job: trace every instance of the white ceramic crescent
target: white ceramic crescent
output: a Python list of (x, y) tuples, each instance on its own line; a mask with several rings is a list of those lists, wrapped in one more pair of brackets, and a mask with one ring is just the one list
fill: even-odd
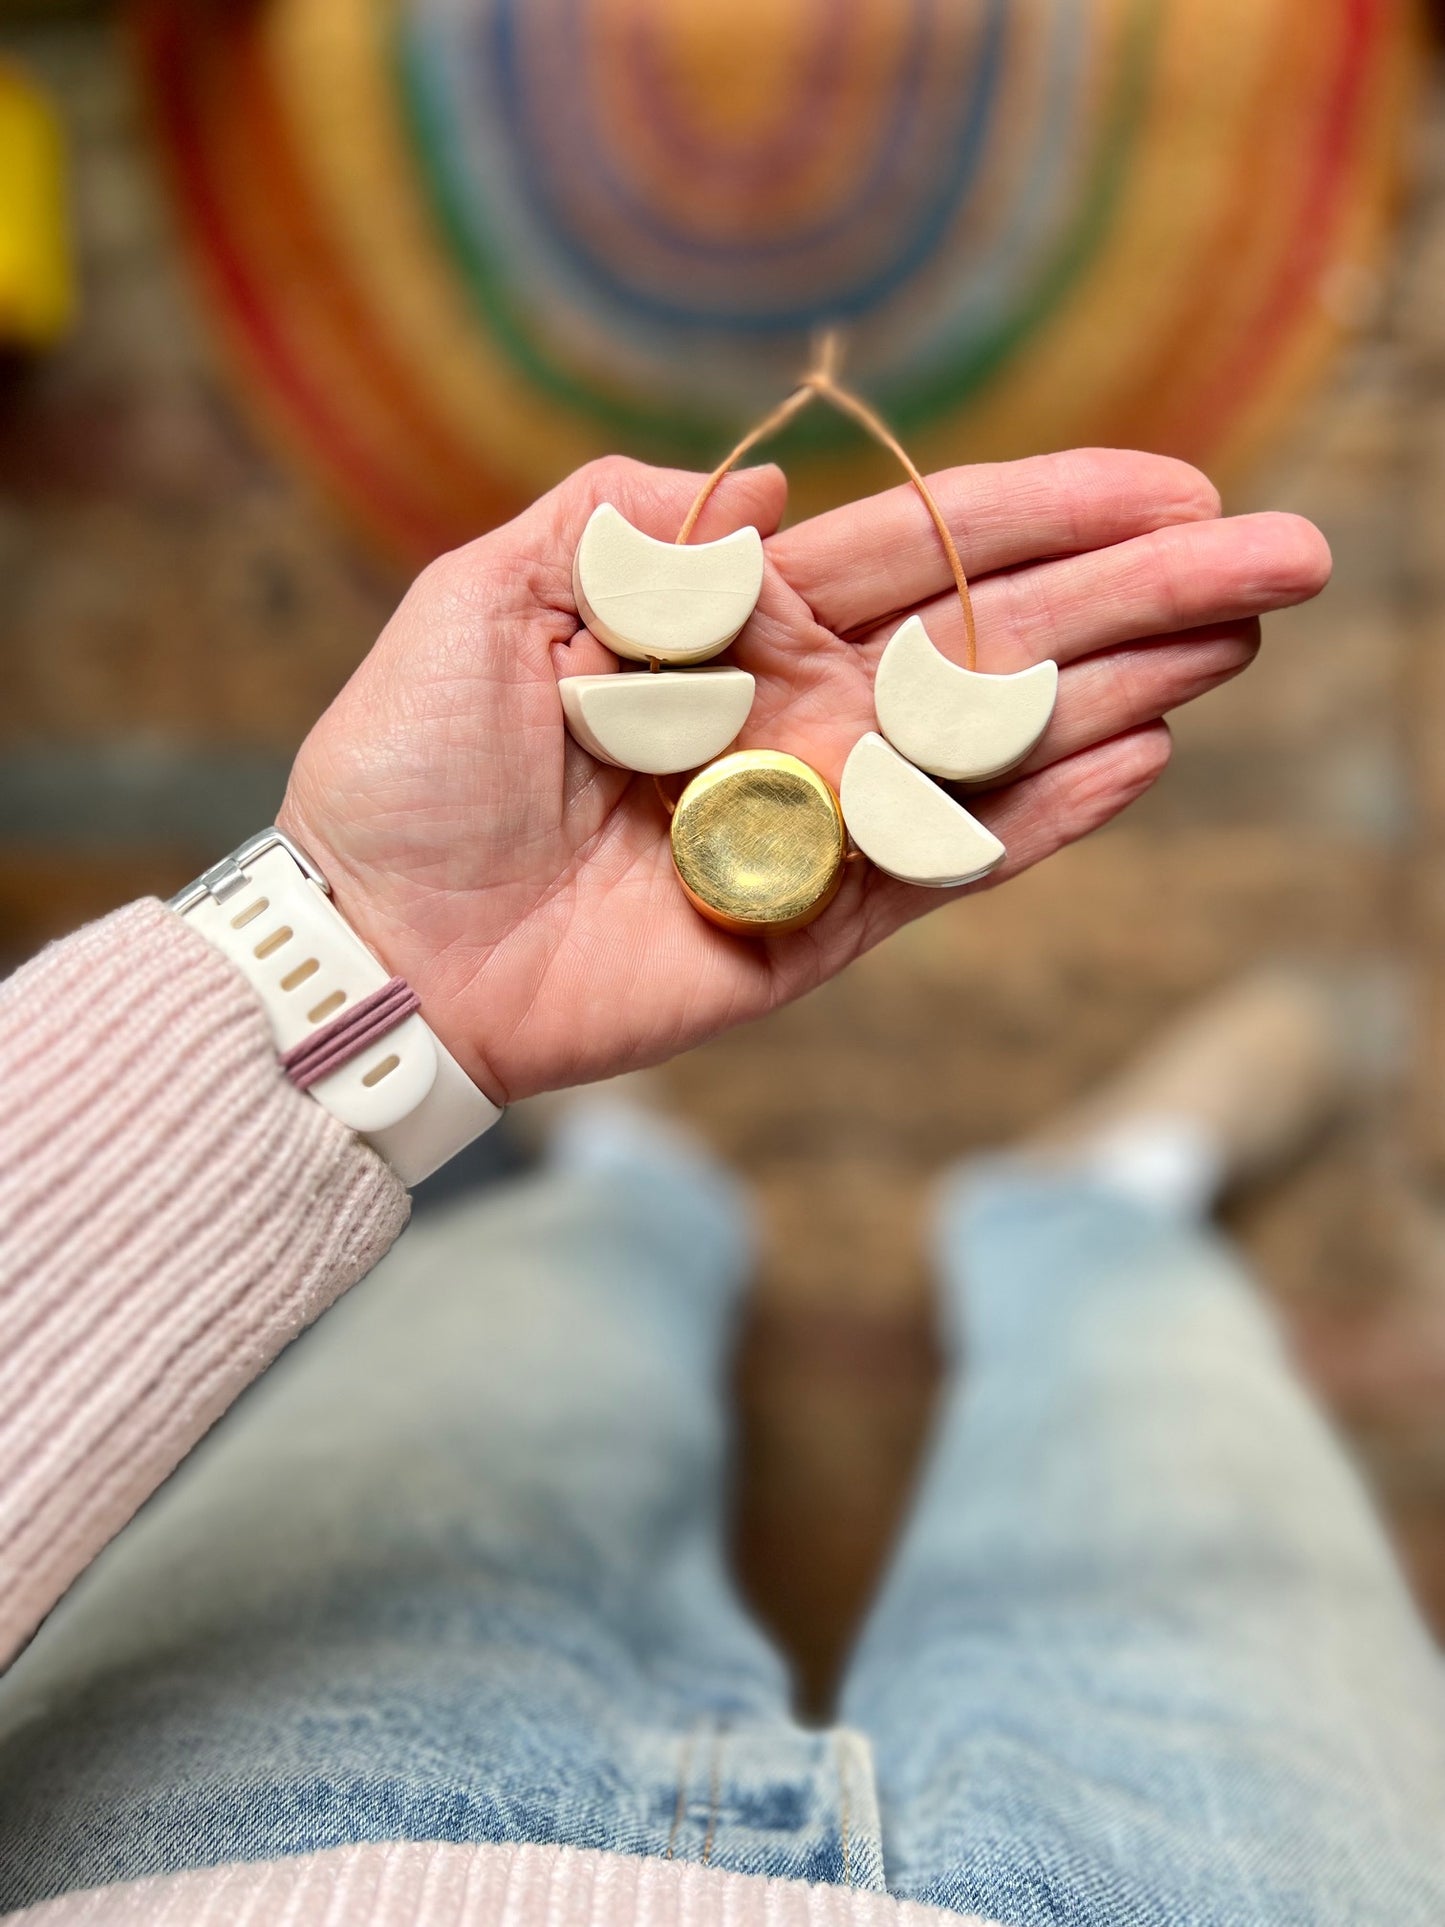
[(875, 675), (874, 700), (880, 729), (901, 755), (918, 767), (946, 780), (979, 782), (995, 778), (1020, 763), (1040, 740), (1052, 715), (1057, 695), (1058, 664), (1048, 660), (1007, 676), (970, 671), (946, 659), (933, 644), (920, 617), (911, 616), (898, 628), (886, 647)]
[(591, 632), (619, 655), (635, 660), (682, 664), (702, 662), (726, 649), (757, 606), (763, 578), (763, 549), (758, 529), (748, 526), (709, 544), (680, 544), (654, 539), (635, 528), (612, 505), (603, 503), (592, 512), (574, 557), (574, 590), (579, 611)]
[(840, 800), (846, 825), (856, 845), (881, 870), (903, 882), (930, 887), (951, 887), (976, 880), (992, 871), (1006, 854), (1003, 844), (956, 801), (899, 754), (876, 732), (863, 735), (850, 753), (841, 779)]
[(568, 726), (575, 740), (601, 761), (643, 773), (668, 774), (697, 768), (722, 754), (734, 742), (752, 706), (755, 687), (753, 675), (733, 667), (668, 672), (622, 672), (561, 678), (558, 685)]

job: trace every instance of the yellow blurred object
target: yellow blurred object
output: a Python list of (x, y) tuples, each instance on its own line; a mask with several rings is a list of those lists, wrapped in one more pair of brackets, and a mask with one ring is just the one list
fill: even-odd
[(57, 119), (41, 92), (14, 67), (0, 63), (0, 347), (42, 348), (54, 342), (68, 327), (74, 309), (74, 287), (69, 240), (62, 138)]

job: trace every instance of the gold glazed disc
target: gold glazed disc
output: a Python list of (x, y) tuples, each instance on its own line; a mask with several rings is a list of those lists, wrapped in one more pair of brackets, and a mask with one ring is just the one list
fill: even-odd
[(745, 750), (720, 758), (693, 778), (676, 804), (671, 831), (672, 853), (684, 891), (700, 914), (733, 933), (759, 935), (785, 932), (806, 926), (828, 906), (841, 881), (846, 845), (843, 817), (834, 792), (819, 774), (797, 758), (777, 751)]

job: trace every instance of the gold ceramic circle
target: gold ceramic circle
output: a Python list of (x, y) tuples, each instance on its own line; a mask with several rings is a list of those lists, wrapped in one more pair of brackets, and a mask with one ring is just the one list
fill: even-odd
[(819, 774), (797, 758), (777, 751), (748, 750), (726, 755), (697, 774), (682, 793), (672, 819), (671, 838), (674, 861), (684, 889), (696, 909), (721, 927), (740, 934), (777, 933), (804, 927), (827, 907), (841, 880), (847, 843), (838, 797)]

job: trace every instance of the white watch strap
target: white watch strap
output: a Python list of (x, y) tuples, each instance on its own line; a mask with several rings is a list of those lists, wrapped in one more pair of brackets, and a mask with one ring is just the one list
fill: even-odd
[[(331, 1023), (348, 1007), (389, 983), (390, 974), (343, 919), (316, 868), (277, 830), (255, 837), (172, 900), (172, 907), (240, 969), (257, 990), (281, 1055)], [(482, 1093), (415, 1012), (309, 1087), (309, 1094), (374, 1146), (409, 1186), (431, 1173), (497, 1121), (501, 1111)]]

